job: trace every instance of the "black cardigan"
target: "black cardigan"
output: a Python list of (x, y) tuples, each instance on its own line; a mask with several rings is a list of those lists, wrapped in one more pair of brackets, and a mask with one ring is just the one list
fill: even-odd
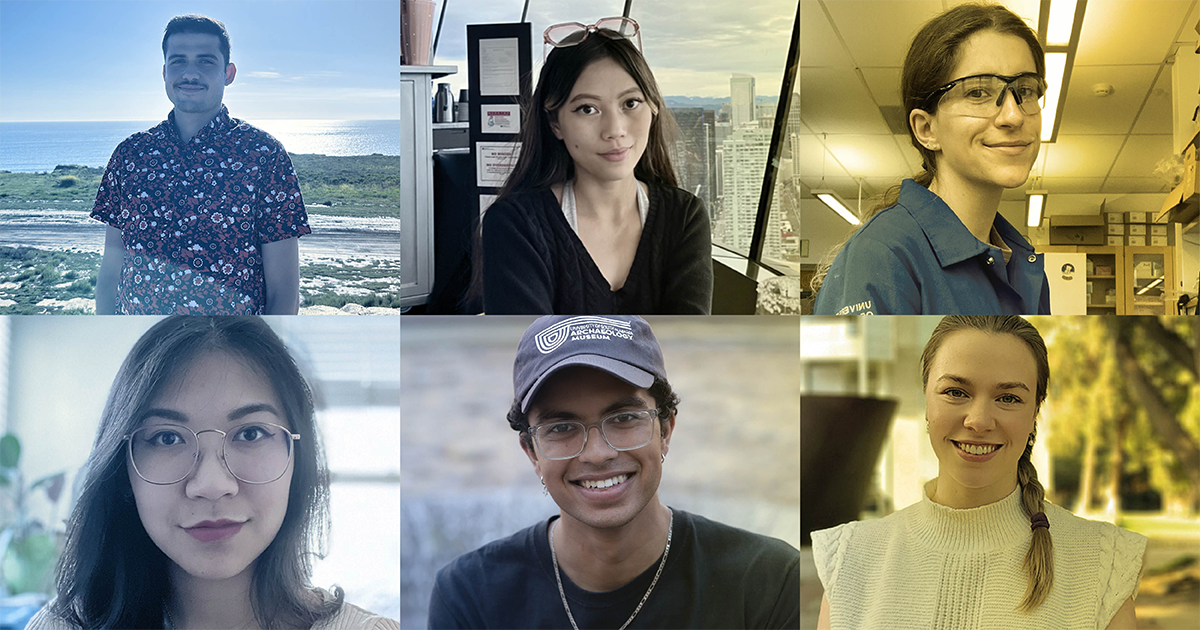
[(623, 287), (615, 293), (565, 218), (560, 204), (550, 188), (514, 193), (490, 206), (483, 219), (484, 307), (488, 314), (710, 314), (713, 276), (709, 219), (703, 202), (685, 190), (648, 183), (649, 210), (635, 256)]

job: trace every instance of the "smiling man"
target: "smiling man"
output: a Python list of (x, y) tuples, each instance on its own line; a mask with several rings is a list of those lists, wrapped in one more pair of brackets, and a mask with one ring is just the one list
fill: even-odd
[(163, 123), (125, 139), (114, 152), (103, 177), (91, 216), (107, 225), (104, 255), (96, 285), (97, 314), (297, 314), (299, 299), (298, 237), (311, 232), (292, 163), (282, 145), (270, 135), (230, 115), (222, 102), (224, 89), (234, 81), (238, 69), (230, 60), (230, 42), (223, 23), (204, 16), (186, 15), (173, 18), (166, 27), (162, 43), (166, 94), (175, 107)]
[(459, 557), (438, 572), (430, 603), (429, 628), (799, 628), (799, 552), (790, 545), (663, 505), (657, 494), (675, 425), (678, 399), (667, 380), (662, 352), (648, 324), (638, 317), (542, 317), (523, 334), (514, 366), (514, 403), (507, 417), (512, 428), (520, 432), (520, 444), (560, 514)]

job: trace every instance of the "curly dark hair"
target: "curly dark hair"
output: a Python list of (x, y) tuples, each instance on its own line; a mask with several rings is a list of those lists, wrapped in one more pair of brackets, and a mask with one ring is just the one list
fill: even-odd
[[(654, 399), (660, 423), (660, 431), (665, 436), (667, 420), (676, 414), (680, 399), (666, 380), (655, 377), (653, 384), (647, 390)], [(507, 414), (507, 419), (512, 429), (519, 432), (522, 443), (531, 450), (533, 446), (528, 429), (529, 425), (527, 412), (521, 412), (521, 400), (515, 400)]]

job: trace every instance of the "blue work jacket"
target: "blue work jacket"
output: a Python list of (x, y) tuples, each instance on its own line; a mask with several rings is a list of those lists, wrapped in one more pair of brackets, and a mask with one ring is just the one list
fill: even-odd
[(813, 313), (820, 315), (905, 314), (970, 315), (1001, 314), (1050, 314), (1049, 286), (1044, 271), (1044, 256), (1035, 252), (1029, 242), (998, 212), (992, 225), (1013, 253), (1007, 265), (1000, 249), (977, 239), (939, 196), (909, 178), (903, 181), (898, 202), (869, 219), (837, 255), (817, 295)]

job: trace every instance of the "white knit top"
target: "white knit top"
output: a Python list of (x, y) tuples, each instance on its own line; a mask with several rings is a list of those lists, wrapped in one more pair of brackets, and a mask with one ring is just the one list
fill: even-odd
[(1029, 613), (1016, 611), (1028, 585), (1022, 562), (1031, 542), (1030, 520), (1020, 505), (1020, 487), (997, 503), (969, 509), (952, 509), (930, 501), (928, 494), (934, 482), (929, 482), (921, 502), (876, 521), (855, 521), (810, 534), (818, 575), (830, 605), (830, 625), (832, 629), (1041, 630), (1048, 628), (1090, 630), (1105, 629), (1121, 605), (1136, 592), (1147, 538), (1110, 524), (1082, 519), (1057, 506), (1044, 503), (1053, 541), (1054, 582), (1045, 601)]
[[(333, 616), (313, 626), (312, 630), (399, 630), (399, 623), (394, 620), (379, 616), (348, 603), (344, 603), (339, 611)], [(50, 612), (48, 604), (31, 619), (26, 630), (79, 630), (77, 626)], [(325, 589), (313, 589), (327, 601), (333, 599), (332, 595)]]

